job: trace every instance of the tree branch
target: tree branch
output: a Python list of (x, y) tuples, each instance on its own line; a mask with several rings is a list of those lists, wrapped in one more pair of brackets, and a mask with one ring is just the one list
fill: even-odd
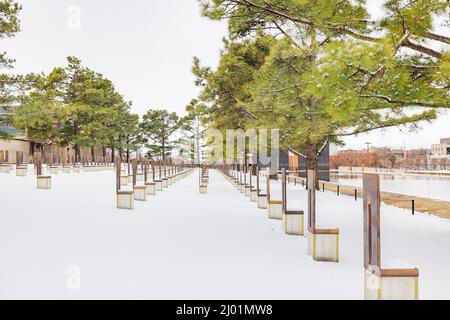
[(408, 39), (407, 39), (403, 42), (402, 46), (406, 47), (411, 49), (428, 55), (435, 58), (440, 59), (442, 58), (442, 54), (439, 52), (429, 48), (422, 46), (418, 44), (413, 43)]
[(296, 155), (301, 157), (305, 159), (307, 159), (307, 156), (295, 150), (291, 147), (288, 147), (289, 151), (290, 151)]
[(432, 108), (450, 108), (450, 105), (441, 104), (432, 102), (428, 102), (419, 100), (413, 100), (409, 101), (403, 100), (395, 100), (388, 96), (379, 94), (373, 94), (369, 95), (362, 95), (359, 97), (366, 98), (372, 98), (381, 99), (389, 103), (394, 104), (399, 104), (403, 106), (425, 107)]
[(425, 36), (426, 36), (426, 38), (441, 42), (445, 43), (450, 44), (450, 38), (445, 36), (436, 34), (429, 32), (427, 32)]
[(317, 158), (319, 157), (328, 144), (329, 143), (329, 139), (327, 138), (322, 146), (318, 151), (316, 157)]
[(292, 21), (304, 24), (311, 26), (313, 24), (309, 21), (308, 21), (301, 19), (295, 18), (287, 14), (281, 12), (277, 10), (269, 8), (270, 7), (260, 5), (248, 0), (229, 0), (231, 1), (238, 4), (244, 5), (248, 7), (252, 7), (257, 8), (264, 11), (267, 11), (278, 16), (285, 18)]
[(272, 20), (272, 21), (278, 30), (293, 43), (296, 47), (300, 47), (300, 45), (295, 42), (292, 38), (292, 37), (287, 34), (275, 20)]

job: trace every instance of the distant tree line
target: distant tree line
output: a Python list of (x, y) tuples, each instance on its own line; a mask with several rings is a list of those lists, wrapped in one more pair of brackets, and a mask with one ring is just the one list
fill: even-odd
[(410, 150), (386, 148), (371, 148), (370, 151), (360, 150), (343, 150), (330, 157), (330, 165), (331, 169), (337, 169), (340, 167), (370, 167), (394, 169), (402, 168), (413, 169), (435, 169), (439, 168), (446, 169), (450, 164), (446, 158), (439, 159), (429, 158), (430, 151), (426, 149), (416, 149)]

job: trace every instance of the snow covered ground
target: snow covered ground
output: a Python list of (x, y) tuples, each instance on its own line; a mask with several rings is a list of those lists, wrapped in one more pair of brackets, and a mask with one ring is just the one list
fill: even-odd
[[(450, 177), (425, 176), (415, 175), (381, 175), (380, 184), (381, 182), (381, 190), (384, 191), (407, 195), (427, 198), (448, 201), (450, 201)], [(351, 186), (362, 187), (362, 174), (331, 174), (331, 181), (338, 184)]]
[[(23, 178), (10, 174), (0, 174), (0, 298), (67, 299), (119, 298), (158, 299), (363, 299), (362, 201), (327, 193), (317, 193), (318, 224), (341, 228), (340, 263), (324, 263), (312, 261), (306, 254), (307, 238), (284, 235), (281, 230), (281, 222), (267, 219), (265, 210), (258, 209), (217, 172), (211, 171), (208, 195), (200, 195), (198, 191), (198, 177), (195, 173), (143, 203), (136, 202), (133, 211), (115, 209), (114, 175), (112, 171), (75, 174), (60, 174), (53, 177), (53, 191), (35, 190), (35, 179), (31, 174)], [(411, 216), (409, 211), (383, 205), (382, 212), (382, 259), (391, 258), (401, 259), (420, 269), (420, 299), (450, 299), (450, 225), (447, 221), (425, 215)], [(290, 185), (288, 195), (289, 208), (306, 208), (306, 191)], [(67, 286), (69, 266), (77, 266), (81, 272), (81, 286), (79, 290), (70, 290)], [(280, 189), (279, 182), (272, 182), (275, 199)]]

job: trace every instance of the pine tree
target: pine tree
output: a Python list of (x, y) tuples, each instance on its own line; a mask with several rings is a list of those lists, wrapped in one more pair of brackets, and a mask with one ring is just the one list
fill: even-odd
[(144, 115), (140, 124), (140, 128), (143, 136), (146, 142), (146, 146), (149, 150), (148, 156), (152, 158), (158, 156), (161, 160), (165, 160), (171, 153), (173, 146), (173, 142), (171, 139), (173, 135), (180, 127), (179, 118), (176, 113), (171, 113), (166, 110), (161, 109), (159, 110), (150, 110)]
[(102, 75), (82, 66), (80, 60), (74, 57), (68, 57), (68, 66), (55, 68), (47, 75), (43, 74), (37, 75), (32, 74), (25, 77), (28, 87), (26, 92), (21, 96), (20, 105), (16, 108), (13, 120), (16, 127), (27, 132), (29, 137), (39, 142), (56, 143), (60, 145), (73, 145), (75, 149), (76, 161), (80, 161), (80, 147), (86, 147), (91, 148), (91, 154), (94, 159), (94, 148), (102, 148), (104, 157), (108, 147), (114, 152), (116, 148), (130, 150), (138, 149), (142, 143), (136, 133), (139, 117), (130, 113), (131, 103), (124, 101), (123, 96), (116, 92), (113, 83)]
[[(20, 83), (21, 77), (12, 75), (7, 73), (6, 70), (12, 69), (15, 60), (8, 57), (6, 52), (0, 52), (0, 106), (11, 106), (16, 100), (17, 92), (20, 87)], [(20, 23), (18, 15), (21, 10), (21, 6), (17, 3), (11, 0), (0, 0), (0, 39), (10, 38), (20, 31)], [(0, 138), (10, 138), (9, 134), (0, 130)], [(0, 122), (8, 122), (10, 121), (9, 117), (0, 118)]]
[[(385, 1), (386, 16), (381, 21), (370, 21), (363, 1), (333, 1), (227, 0), (223, 1), (201, 1), (204, 14), (213, 19), (229, 18), (230, 41), (251, 47), (250, 39), (257, 41), (261, 34), (272, 35), (276, 41), (272, 41), (268, 56), (245, 87), (251, 98), (237, 99), (233, 104), (235, 109), (247, 110), (246, 125), (281, 128), (282, 145), (306, 158), (309, 170), (316, 168), (318, 155), (324, 144), (330, 141), (340, 142), (340, 137), (395, 126), (407, 125), (414, 129), (419, 121), (430, 121), (436, 117), (438, 109), (450, 107), (449, 99), (448, 38), (433, 31), (432, 20), (434, 16), (444, 15), (448, 7), (447, 1)], [(220, 105), (225, 105), (214, 94), (217, 83), (229, 81), (220, 74), (220, 65), (231, 58), (225, 55), (239, 56), (227, 48), (217, 70), (193, 68), (210, 74), (201, 84), (205, 85), (204, 93), (213, 93), (209, 95)], [(430, 39), (444, 44), (441, 50), (432, 49), (427, 43)]]

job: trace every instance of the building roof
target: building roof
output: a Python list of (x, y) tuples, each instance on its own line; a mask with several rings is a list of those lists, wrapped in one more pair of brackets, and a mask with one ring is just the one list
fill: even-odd
[(14, 139), (27, 140), (28, 140), (27, 137), (26, 133), (23, 132), (11, 127), (8, 127), (0, 126), (0, 132), (4, 133)]
[(9, 135), (12, 139), (23, 140), (28, 140), (27, 138), (27, 134), (24, 132), (16, 129), (12, 127), (10, 119), (13, 114), (14, 110), (14, 106), (0, 106), (0, 132), (5, 133), (8, 137)]

